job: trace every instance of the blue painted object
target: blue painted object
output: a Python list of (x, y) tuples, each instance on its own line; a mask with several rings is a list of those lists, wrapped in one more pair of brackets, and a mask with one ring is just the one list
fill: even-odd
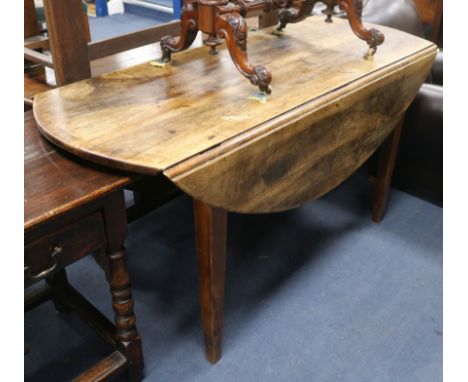
[(174, 19), (179, 19), (181, 15), (182, 4), (182, 0), (173, 0), (173, 13)]
[[(136, 15), (152, 20), (154, 20), (160, 23), (168, 22), (180, 18), (175, 16), (171, 13), (166, 13), (158, 10), (147, 8), (134, 4), (124, 3), (125, 14), (131, 14)], [(172, 0), (168, 0), (169, 3), (172, 4)]]
[(108, 16), (108, 13), (107, 0), (95, 0), (96, 12), (96, 16), (99, 17)]

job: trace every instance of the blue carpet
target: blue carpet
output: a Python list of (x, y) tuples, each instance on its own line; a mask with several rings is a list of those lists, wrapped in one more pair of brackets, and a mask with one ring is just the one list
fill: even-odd
[[(172, 13), (171, 14), (157, 10), (140, 6), (134, 4), (124, 3), (125, 14), (129, 14), (146, 17), (151, 18), (157, 20), (161, 22), (167, 22), (171, 20), (178, 19), (178, 16), (174, 17)], [(162, 0), (160, 5), (169, 5), (170, 8), (172, 8), (172, 1), (168, 1)]]
[[(321, 199), (293, 211), (268, 215), (230, 215), (227, 266), (224, 349), (222, 360), (215, 367), (205, 362), (198, 302), (198, 291), (191, 205), (189, 198), (181, 197), (131, 225), (126, 245), (129, 253), (129, 267), (133, 282), (138, 327), (142, 336), (146, 363), (145, 374), (147, 381), (193, 381), (256, 382), (260, 381), (431, 382), (442, 381), (442, 208), (392, 189), (389, 209), (383, 223), (376, 225), (370, 221), (370, 186), (363, 174), (359, 172), (341, 186)], [(32, 349), (25, 357), (25, 380), (30, 381), (68, 380), (109, 352), (107, 347), (75, 317), (57, 317), (51, 303), (45, 303), (25, 316), (25, 347)], [(70, 266), (69, 277), (74, 285), (111, 319), (112, 315), (107, 284), (101, 271), (90, 257)]]
[(148, 3), (156, 4), (157, 5), (161, 5), (172, 8), (173, 6), (173, 1), (171, 0), (142, 0)]
[(89, 21), (92, 41), (96, 41), (111, 38), (122, 34), (129, 33), (154, 26), (165, 21), (133, 14), (128, 12), (126, 13), (103, 17), (89, 17)]

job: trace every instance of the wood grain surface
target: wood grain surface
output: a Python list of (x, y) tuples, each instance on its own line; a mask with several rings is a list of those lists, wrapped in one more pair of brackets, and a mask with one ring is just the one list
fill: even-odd
[(34, 113), (42, 132), (53, 142), (83, 157), (105, 165), (147, 174), (163, 173), (190, 195), (211, 205), (241, 212), (266, 212), (290, 208), (329, 191), (357, 169), (388, 135), (416, 93), (428, 71), (437, 49), (429, 42), (396, 30), (379, 26), (387, 40), (372, 59), (363, 59), (367, 47), (353, 35), (346, 20), (337, 20), (331, 25), (318, 18), (310, 18), (300, 24), (290, 25), (282, 38), (271, 34), (267, 30), (250, 33), (248, 46), (251, 62), (268, 65), (273, 73), (273, 93), (265, 104), (251, 100), (252, 87), (235, 69), (225, 48), (220, 48), (217, 56), (208, 56), (206, 46), (174, 55), (172, 64), (162, 69), (145, 64), (76, 83), (38, 95), (34, 103)]
[(104, 169), (90, 163), (87, 163), (60, 150), (51, 145), (39, 134), (31, 111), (25, 114), (24, 141), (24, 176), (25, 180), (24, 195), (24, 227), (25, 231), (70, 210), (125, 186), (132, 180), (129, 176), (110, 169)]
[(88, 19), (83, 17), (82, 4), (81, 0), (71, 0), (67, 1), (59, 0), (48, 0), (44, 2), (44, 10), (46, 19), (51, 51), (54, 65), (56, 82), (60, 86), (79, 80), (85, 79), (91, 77), (91, 72), (88, 55), (87, 42), (89, 39), (89, 27), (87, 23)]
[(352, 89), (343, 89), (312, 103), (303, 105), (292, 112), (284, 114), (280, 120), (270, 121), (260, 128), (232, 139), (213, 149), (165, 171), (166, 175), (185, 192), (213, 206), (239, 212), (269, 212), (291, 209), (320, 196), (334, 188), (356, 171), (371, 154), (378, 148), (400, 119), (427, 75), (431, 60), (424, 56), (421, 60), (401, 67), (398, 71), (387, 74), (379, 73), (356, 82)]
[(39, 34), (40, 30), (37, 18), (37, 14), (35, 8), (34, 0), (24, 0), (24, 36), (25, 38), (33, 36)]

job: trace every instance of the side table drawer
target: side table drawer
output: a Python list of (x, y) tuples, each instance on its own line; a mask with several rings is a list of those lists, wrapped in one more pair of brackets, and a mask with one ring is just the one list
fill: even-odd
[(25, 242), (24, 275), (25, 286), (30, 285), (39, 280), (47, 276), (57, 269), (64, 267), (70, 264), (92, 252), (104, 247), (106, 242), (106, 238), (103, 218), (101, 213), (97, 211), (59, 229), (49, 232), (43, 228), (44, 234), (38, 239), (30, 243)]

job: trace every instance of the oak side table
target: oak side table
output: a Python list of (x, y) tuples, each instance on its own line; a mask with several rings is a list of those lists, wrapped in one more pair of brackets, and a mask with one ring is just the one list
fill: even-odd
[[(24, 195), (24, 266), (25, 312), (50, 299), (54, 302), (56, 309), (61, 312), (74, 312), (114, 348), (113, 352), (77, 377), (76, 381), (103, 381), (113, 377), (118, 373), (128, 371), (130, 381), (139, 381), (142, 375), (143, 359), (140, 335), (136, 329), (129, 275), (125, 264), (126, 252), (123, 246), (127, 231), (126, 212), (123, 187), (135, 179), (118, 171), (106, 171), (88, 162), (80, 161), (49, 144), (38, 132), (31, 111), (25, 114), (24, 135), (24, 176), (25, 180)], [(68, 281), (65, 268), (93, 252), (105, 271), (110, 287), (109, 295), (115, 315), (115, 325), (111, 322), (78, 292)], [(32, 289), (28, 287), (42, 280), (47, 282), (43, 285)]]

